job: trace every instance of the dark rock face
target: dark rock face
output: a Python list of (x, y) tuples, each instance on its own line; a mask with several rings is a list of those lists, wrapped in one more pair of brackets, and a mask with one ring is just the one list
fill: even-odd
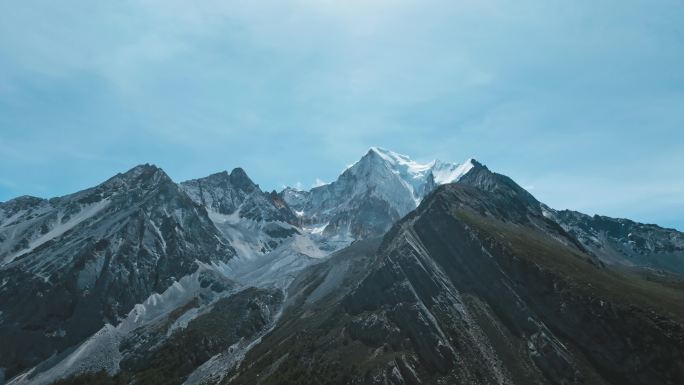
[(137, 347), (138, 355), (131, 356), (122, 362), (122, 370), (118, 377), (130, 377), (132, 380), (147, 384), (158, 384), (162, 385), (182, 384), (189, 374), (215, 355), (227, 350), (242, 339), (252, 340), (274, 321), (274, 316), (282, 303), (283, 295), (279, 290), (270, 290), (249, 288), (222, 299), (213, 304), (210, 310), (190, 322), (187, 327), (176, 333), (163, 343)]
[[(571, 244), (557, 241), (563, 235), (547, 225), (543, 218), (528, 215), (527, 220), (503, 222), (496, 216), (476, 214), (497, 198), (458, 186), (447, 186), (426, 203), (425, 212), (403, 224), (400, 239), (389, 246), (387, 258), (378, 272), (366, 279), (349, 303), (352, 310), (357, 312), (397, 307), (393, 303), (415, 302), (426, 307), (394, 315), (400, 325), (408, 317), (423, 313), (423, 318), (436, 321), (426, 323), (425, 329), (410, 339), (422, 362), (432, 362), (437, 371), (449, 376), (450, 349), (425, 349), (425, 335), (433, 335), (431, 346), (452, 346), (456, 356), (467, 362), (457, 366), (457, 381), (473, 382), (484, 375), (491, 382), (501, 382), (500, 375), (508, 379), (504, 382), (527, 383), (545, 380), (552, 383), (586, 383), (597, 377), (608, 383), (637, 384), (670, 383), (684, 372), (676, 363), (684, 352), (681, 317), (665, 321), (662, 316), (676, 310), (673, 306), (679, 293), (655, 285), (643, 291), (634, 289), (629, 277), (616, 278)], [(386, 293), (378, 303), (367, 303), (372, 293)], [(498, 364), (489, 366), (477, 364), (487, 359), (487, 351)], [(478, 330), (482, 340), (463, 334), (463, 330)], [(637, 294), (648, 296), (652, 301), (633, 304)], [(504, 346), (526, 346), (528, 351), (507, 351)], [(480, 353), (463, 348), (480, 345)], [(469, 319), (480, 319), (475, 325), (466, 326)], [(468, 368), (474, 368), (473, 377), (467, 378)], [(658, 308), (664, 295), (669, 300)], [(394, 277), (382, 279), (394, 273)]]
[(39, 237), (49, 232), (50, 227), (57, 221), (56, 215), (44, 215), (53, 208), (47, 200), (28, 196), (22, 196), (4, 203), (0, 203), (0, 265), (5, 265), (13, 260), (14, 256), (29, 248), (30, 241)]
[[(460, 184), (467, 185), (492, 194), (491, 197), (497, 201), (504, 203), (500, 215), (507, 215), (520, 214), (529, 210), (536, 214), (540, 212), (540, 203), (528, 192), (515, 183), (513, 180), (506, 176), (492, 172), (485, 166), (474, 160), (470, 160), (474, 167), (457, 182)], [(524, 219), (524, 215), (518, 219)]]
[[(681, 305), (682, 291), (607, 269), (566, 231), (544, 215), (537, 201), (511, 182), (484, 169), (467, 181), (483, 189), (459, 183), (440, 187), (387, 234), (375, 257), (362, 257), (363, 251), (344, 250), (360, 273), (347, 269), (335, 258), (304, 273), (291, 287), (292, 302), (278, 327), (248, 355), (232, 383), (277, 383), (404, 384), (493, 384), (676, 384), (684, 375), (684, 309)], [(332, 282), (338, 287), (340, 295), (321, 295)], [(359, 285), (346, 283), (359, 277)]]
[(391, 225), (401, 217), (400, 213), (393, 208), (384, 200), (373, 197), (369, 195), (364, 197), (356, 202), (347, 210), (336, 213), (329, 221), (323, 232), (324, 235), (333, 236), (337, 234), (348, 232), (353, 239), (365, 239), (379, 236), (385, 233)]
[(21, 211), (17, 211), (17, 201), (3, 204), (4, 218), (15, 216), (12, 222), (3, 226), (2, 231), (6, 234), (15, 229), (26, 241), (0, 269), (0, 351), (0, 367), (5, 367), (10, 377), (52, 355), (78, 343), (107, 323), (113, 323), (154, 292), (162, 292), (177, 279), (196, 270), (198, 261), (207, 263), (229, 260), (234, 254), (233, 249), (211, 222), (204, 208), (196, 204), (160, 169), (154, 166), (143, 165), (116, 176), (94, 188), (71, 195), (49, 200), (34, 200)]
[(271, 252), (292, 236), (299, 233), (298, 227), (299, 219), (290, 208), (288, 204), (276, 193), (265, 193), (251, 180), (241, 168), (236, 168), (229, 174), (225, 172), (214, 174), (204, 178), (187, 181), (180, 184), (181, 189), (196, 203), (206, 208), (215, 226), (222, 232), (223, 236), (234, 244), (239, 244), (243, 247), (238, 248), (241, 257), (252, 258), (256, 255), (262, 255)]
[(227, 297), (218, 300), (185, 327), (165, 338), (168, 328), (180, 314), (197, 305), (195, 300), (170, 316), (168, 320), (151, 328), (141, 328), (124, 343), (124, 358), (121, 364), (121, 371), (111, 378), (107, 373), (78, 375), (55, 383), (59, 385), (91, 384), (96, 383), (101, 385), (139, 383), (149, 385), (181, 385), (194, 370), (218, 354), (229, 353), (233, 346), (243, 341), (253, 341), (275, 321), (274, 316), (281, 307), (283, 296), (279, 290), (248, 288)]
[(337, 252), (324, 262), (310, 267), (297, 277), (288, 290), (288, 299), (284, 306), (283, 314), (274, 330), (249, 352), (239, 368), (231, 371), (221, 383), (250, 384), (258, 383), (269, 384), (297, 384), (348, 383), (363, 373), (362, 363), (367, 357), (366, 352), (355, 349), (360, 345), (352, 341), (344, 327), (352, 320), (339, 304), (367, 274), (379, 244), (380, 239), (370, 239), (356, 242), (350, 246)]
[(296, 224), (297, 218), (284, 201), (278, 197), (274, 197), (273, 194), (264, 193), (247, 175), (243, 169), (237, 167), (230, 174), (226, 172), (216, 173), (204, 178), (187, 181), (180, 184), (181, 188), (196, 202), (219, 214), (230, 215), (239, 210), (239, 215), (244, 218), (252, 219), (256, 221), (279, 221)]
[(267, 194), (271, 202), (280, 213), (287, 223), (300, 225), (300, 220), (294, 213), (285, 200), (274, 190)]
[(564, 228), (581, 242), (586, 248), (590, 250), (606, 263), (649, 268), (668, 271), (684, 278), (684, 234), (675, 230), (662, 228), (655, 225), (638, 223), (625, 219), (619, 219), (596, 215), (592, 216), (569, 210), (555, 211), (548, 209), (552, 217)]

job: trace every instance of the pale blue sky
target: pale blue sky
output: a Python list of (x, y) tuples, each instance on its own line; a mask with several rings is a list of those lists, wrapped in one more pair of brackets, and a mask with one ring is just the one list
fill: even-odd
[(138, 163), (156, 163), (178, 181), (241, 165), (265, 190), (299, 182), (308, 187), (318, 178), (328, 182), (374, 144), (426, 160), (436, 157), (457, 162), (473, 156), (496, 171), (508, 174), (550, 206), (623, 217), (684, 229), (684, 3), (680, 0), (453, 0), (239, 1), (193, 0), (51, 1), (11, 0), (0, 2), (0, 201), (24, 194), (48, 197), (72, 192), (95, 184)]

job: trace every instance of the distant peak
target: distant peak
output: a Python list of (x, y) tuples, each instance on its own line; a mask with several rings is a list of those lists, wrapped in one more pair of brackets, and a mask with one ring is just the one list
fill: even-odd
[(121, 174), (125, 179), (135, 179), (147, 175), (151, 176), (161, 172), (165, 177), (166, 175), (162, 169), (153, 164), (146, 163), (144, 164), (140, 164)]
[(230, 176), (230, 180), (233, 185), (244, 190), (253, 190), (259, 187), (252, 181), (244, 170), (240, 167), (236, 167), (231, 171)]
[(377, 155), (389, 162), (394, 164), (399, 162), (406, 163), (413, 162), (409, 156), (392, 151), (381, 147), (373, 146), (368, 150), (367, 154), (372, 154)]
[(479, 162), (476, 159), (472, 158), (468, 158), (464, 164), (468, 164), (474, 167), (480, 167), (487, 168), (483, 164)]
[(248, 178), (247, 174), (244, 169), (240, 167), (236, 167), (230, 172), (231, 177)]
[(41, 202), (45, 201), (45, 199), (39, 197), (28, 195), (21, 195), (23, 196), (16, 197), (9, 200), (5, 202), (0, 202), (0, 205), (18, 205), (37, 204)]
[(152, 170), (160, 170), (160, 168), (153, 164), (147, 163), (143, 163), (145, 164), (140, 164), (135, 166), (126, 172), (127, 173), (132, 173), (145, 171)]
[(5, 203), (7, 203), (11, 201), (18, 201), (16, 202), (25, 201), (41, 201), (45, 199), (38, 197), (30, 195), (23, 195), (16, 197)]
[(379, 155), (388, 154), (393, 152), (387, 149), (381, 147), (375, 146), (371, 146), (368, 151), (367, 153), (375, 153)]
[(103, 183), (101, 186), (115, 187), (128, 186), (130, 187), (135, 186), (146, 188), (159, 185), (161, 183), (172, 182), (171, 178), (160, 168), (153, 164), (145, 163), (136, 166), (123, 173), (118, 174)]
[(181, 183), (183, 185), (197, 185), (197, 184), (219, 188), (228, 189), (235, 188), (248, 193), (259, 189), (259, 186), (252, 181), (244, 170), (243, 168), (238, 167), (229, 172), (224, 170), (220, 172), (214, 173), (206, 177), (186, 181)]

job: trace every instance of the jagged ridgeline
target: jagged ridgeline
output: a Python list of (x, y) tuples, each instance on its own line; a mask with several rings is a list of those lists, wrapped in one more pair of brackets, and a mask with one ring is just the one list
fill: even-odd
[(23, 196), (0, 205), (0, 381), (12, 384), (598, 384), (681, 384), (684, 374), (684, 233), (652, 225), (549, 208), (508, 178), (471, 159), (459, 165), (437, 161), (424, 164), (388, 150), (373, 148), (331, 183), (305, 191), (292, 188), (265, 193), (240, 168), (177, 184), (156, 166), (138, 166), (91, 189), (51, 200)]

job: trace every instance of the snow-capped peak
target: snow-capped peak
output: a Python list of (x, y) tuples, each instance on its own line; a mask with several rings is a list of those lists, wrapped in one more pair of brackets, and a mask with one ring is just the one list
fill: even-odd
[(351, 240), (384, 233), (391, 224), (418, 206), (424, 197), (438, 185), (457, 181), (472, 169), (475, 164), (470, 159), (462, 164), (457, 164), (435, 161), (423, 163), (412, 160), (409, 156), (379, 147), (371, 147), (361, 159), (345, 169), (335, 182), (306, 191), (287, 188), (280, 193), (284, 201), (294, 210), (299, 213), (300, 222), (308, 224), (310, 228), (321, 229), (323, 236), (332, 239)]
[[(338, 190), (340, 183), (345, 184), (349, 176), (356, 175), (353, 182), (360, 185), (352, 189), (354, 195), (372, 187), (376, 193), (388, 189), (397, 189), (408, 191), (414, 203), (410, 206), (417, 206), (425, 195), (438, 185), (456, 182), (473, 168), (475, 162), (472, 158), (461, 164), (452, 163), (436, 160), (426, 163), (416, 162), (408, 156), (377, 146), (372, 146), (362, 158), (346, 168), (335, 183)], [(321, 187), (317, 187), (308, 192), (289, 187), (281, 193), (290, 206), (295, 207), (303, 206), (309, 194), (317, 190), (327, 190), (332, 184), (328, 184)], [(398, 185), (389, 182), (387, 178), (394, 179)], [(395, 196), (396, 191), (389, 195)]]
[(439, 185), (443, 184), (452, 183), (457, 181), (471, 170), (475, 166), (474, 159), (471, 158), (461, 164), (446, 163), (438, 160), (434, 161), (434, 164), (431, 170), (435, 184)]
[(413, 160), (408, 156), (376, 146), (370, 148), (366, 156), (370, 156), (375, 155), (381, 158), (389, 168), (403, 180), (410, 185), (417, 199), (420, 199), (426, 192), (426, 184), (430, 183), (428, 175), (432, 174), (432, 181), (437, 185), (452, 183), (457, 181), (474, 167), (474, 160), (471, 158), (460, 164), (445, 162), (438, 160), (434, 160), (428, 163), (420, 163)]
[(422, 164), (412, 160), (409, 156), (401, 154), (385, 149), (378, 147), (371, 147), (368, 153), (374, 153), (378, 155), (390, 165), (397, 170), (403, 170), (411, 174), (423, 174), (428, 171), (429, 171), (432, 166), (432, 162), (427, 164)]

